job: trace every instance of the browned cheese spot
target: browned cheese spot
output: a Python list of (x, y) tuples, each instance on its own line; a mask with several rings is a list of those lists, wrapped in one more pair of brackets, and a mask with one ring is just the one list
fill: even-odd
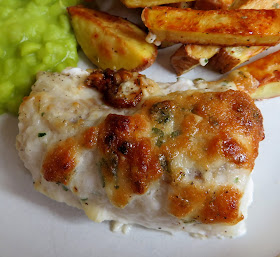
[[(142, 84), (145, 76), (141, 75), (136, 72), (131, 72), (123, 69), (116, 71), (106, 69), (105, 71), (99, 70), (94, 70), (88, 77), (85, 82), (86, 86), (97, 89), (103, 96), (105, 103), (113, 107), (118, 108), (131, 108), (136, 106), (141, 100), (143, 95), (142, 90), (143, 85)], [(129, 93), (125, 92), (126, 90), (122, 88), (125, 82), (130, 82), (133, 86), (134, 90), (132, 89)]]
[(97, 146), (102, 153), (101, 168), (105, 182), (107, 193), (112, 203), (119, 207), (124, 207), (129, 201), (133, 194), (144, 194), (147, 190), (150, 184), (161, 176), (162, 172), (158, 157), (152, 146), (151, 141), (146, 135), (146, 131), (149, 127), (145, 118), (141, 115), (127, 116), (109, 114), (103, 124), (101, 124)]
[(173, 193), (169, 197), (169, 207), (170, 213), (178, 218), (182, 219), (188, 216), (188, 219), (195, 220), (202, 223), (206, 224), (213, 223), (224, 223), (233, 225), (236, 224), (244, 218), (242, 214), (240, 214), (239, 208), (242, 195), (239, 191), (240, 190), (229, 187), (223, 186), (218, 187), (216, 190), (212, 189), (208, 189), (197, 187), (194, 185), (190, 185), (182, 188), (175, 188)]
[(48, 181), (52, 182), (61, 183), (67, 185), (71, 179), (74, 170), (77, 164), (77, 160), (79, 153), (79, 146), (74, 138), (69, 138), (64, 141), (60, 142), (53, 147), (47, 154), (43, 162), (42, 171), (43, 177)]

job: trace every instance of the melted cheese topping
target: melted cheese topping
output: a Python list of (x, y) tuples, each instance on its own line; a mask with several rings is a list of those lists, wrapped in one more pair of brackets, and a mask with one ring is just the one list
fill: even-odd
[[(17, 139), (17, 147), (28, 169), (32, 172), (36, 188), (51, 197), (84, 209), (88, 216), (95, 221), (114, 219), (127, 223), (134, 222), (153, 228), (159, 225), (167, 230), (177, 227), (185, 229), (191, 233), (199, 233), (195, 226), (208, 231), (202, 224), (227, 225), (231, 226), (241, 221), (246, 215), (247, 202), (243, 199), (258, 150), (258, 144), (263, 138), (262, 115), (248, 95), (239, 91), (211, 92), (205, 93), (198, 91), (175, 92), (162, 97), (167, 88), (153, 85), (151, 89), (144, 91), (144, 98), (139, 105), (131, 109), (113, 109), (103, 104), (101, 95), (96, 90), (84, 87), (83, 82), (89, 74), (64, 75), (44, 73), (39, 78), (30, 96), (26, 98), (20, 109), (20, 133)], [(218, 235), (222, 231), (213, 227), (211, 233)], [(35, 137), (40, 131), (47, 135), (41, 138)], [(49, 84), (49, 76), (58, 87)], [(33, 159), (29, 153), (35, 153)], [(75, 201), (70, 200), (72, 196)], [(152, 219), (154, 223), (148, 222)]]

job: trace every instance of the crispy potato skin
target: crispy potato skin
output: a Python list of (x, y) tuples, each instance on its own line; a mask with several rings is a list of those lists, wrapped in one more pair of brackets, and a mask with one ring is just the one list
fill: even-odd
[(209, 63), (214, 69), (215, 70), (221, 73), (225, 73), (233, 69), (237, 66), (245, 62), (251, 58), (252, 57), (260, 53), (268, 48), (269, 47), (261, 46), (254, 46), (250, 47), (241, 46), (237, 47), (231, 47), (221, 48), (219, 52), (214, 56), (210, 59)]
[(280, 10), (211, 10), (207, 11), (187, 9), (180, 9), (168, 7), (153, 7), (149, 8), (145, 8), (142, 14), (142, 19), (151, 32), (157, 35), (157, 40), (162, 41), (169, 41), (187, 43), (210, 45), (231, 46), (243, 45), (247, 46), (252, 45), (274, 45), (278, 43), (280, 39)]
[(170, 57), (170, 61), (171, 65), (175, 71), (178, 76), (179, 76), (187, 72), (191, 69), (199, 65), (199, 60), (191, 57), (192, 56), (189, 56), (185, 48), (185, 45), (183, 45), (178, 49), (176, 50), (174, 54)]
[(123, 68), (128, 70), (139, 71), (146, 69), (155, 61), (157, 54), (157, 49), (154, 45), (150, 44), (145, 41), (146, 33), (130, 22), (119, 17), (110, 15), (106, 13), (97, 11), (92, 9), (88, 9), (82, 6), (76, 6), (74, 7), (69, 7), (68, 10), (71, 18), (71, 22), (77, 39), (87, 57), (97, 66), (103, 69), (109, 68), (112, 69), (119, 69)]
[(151, 6), (155, 6), (159, 5), (175, 3), (186, 2), (192, 2), (195, 0), (121, 0), (121, 2), (129, 8), (137, 8), (142, 7), (142, 8)]
[(182, 75), (182, 74), (187, 72), (200, 64), (200, 58), (210, 58), (216, 53), (219, 51), (219, 47), (213, 46), (188, 45), (183, 45), (171, 56), (170, 60), (171, 64), (175, 71), (178, 76)]

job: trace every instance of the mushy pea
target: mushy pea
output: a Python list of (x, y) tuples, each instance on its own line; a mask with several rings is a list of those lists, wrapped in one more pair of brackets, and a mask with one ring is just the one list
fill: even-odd
[(66, 7), (77, 4), (80, 0), (0, 0), (0, 26), (1, 30), (0, 37), (0, 113), (7, 112), (17, 114), (19, 105), (25, 95), (29, 94), (31, 86), (34, 82), (36, 73), (41, 70), (54, 71), (60, 71), (69, 66), (76, 66), (78, 61), (77, 48), (76, 41), (69, 22)]

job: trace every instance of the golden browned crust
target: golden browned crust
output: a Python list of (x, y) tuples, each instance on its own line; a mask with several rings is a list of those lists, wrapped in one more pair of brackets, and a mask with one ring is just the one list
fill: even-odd
[(101, 170), (103, 175), (105, 186), (110, 199), (117, 207), (124, 207), (129, 201), (133, 194), (144, 194), (147, 190), (151, 182), (156, 180), (161, 177), (162, 173), (158, 157), (150, 138), (148, 137), (149, 133), (149, 125), (144, 117), (139, 115), (129, 116), (116, 115), (110, 114), (100, 127), (98, 142), (98, 147), (102, 155), (101, 164)]
[(198, 221), (205, 224), (214, 223), (224, 223), (233, 225), (236, 224), (244, 218), (242, 214), (239, 212), (239, 208), (242, 195), (238, 190), (231, 187), (221, 186), (216, 189), (207, 188), (200, 188), (194, 185), (195, 184), (191, 184), (182, 188), (174, 187), (172, 193), (169, 197), (169, 207), (170, 213), (179, 218), (185, 219), (184, 217), (188, 216), (187, 222)]
[[(254, 165), (254, 161), (258, 153), (258, 143), (264, 138), (262, 123), (262, 116), (259, 110), (254, 104), (253, 100), (244, 93), (240, 91), (229, 90), (225, 92), (203, 93), (194, 91), (192, 94), (185, 93), (177, 94), (172, 94), (166, 97), (154, 98), (145, 102), (142, 111), (152, 118), (149, 110), (160, 103), (165, 103), (167, 99), (172, 102), (172, 107), (167, 108), (165, 112), (161, 108), (159, 112), (162, 118), (166, 118), (173, 119), (175, 123), (174, 126), (180, 131), (180, 135), (174, 139), (168, 138), (162, 146), (165, 150), (164, 155), (172, 156), (172, 151), (183, 151), (199, 164), (202, 168), (207, 168), (208, 164), (213, 162), (222, 156), (228, 161), (236, 164), (241, 167), (252, 169)], [(159, 119), (153, 119), (153, 125), (165, 132), (166, 123), (164, 121), (157, 124), (155, 123)], [(246, 146), (238, 139), (241, 135), (246, 138)], [(189, 140), (194, 130), (198, 130), (195, 137)], [(203, 118), (198, 122), (196, 119), (197, 116)]]
[(56, 145), (49, 151), (45, 157), (42, 168), (42, 173), (44, 178), (48, 181), (52, 182), (61, 183), (67, 185), (71, 179), (71, 177), (77, 164), (77, 158), (79, 154), (79, 146), (74, 138), (68, 138), (67, 140), (60, 142)]
[[(166, 96), (151, 97), (145, 101), (139, 111), (131, 116), (109, 114), (103, 122), (97, 126), (89, 128), (80, 136), (59, 143), (47, 153), (42, 170), (45, 180), (67, 184), (76, 164), (76, 157), (82, 148), (98, 150), (99, 156), (99, 168), (104, 187), (111, 203), (120, 208), (124, 208), (136, 195), (144, 195), (151, 187), (160, 185), (159, 181), (163, 180), (168, 187), (167, 204), (169, 213), (180, 219), (195, 220), (202, 223), (218, 223), (235, 224), (244, 218), (239, 208), (243, 192), (233, 185), (222, 185), (204, 182), (204, 173), (218, 161), (232, 165), (238, 169), (243, 169), (248, 175), (253, 168), (255, 159), (258, 154), (258, 144), (264, 137), (261, 113), (247, 94), (240, 91), (229, 90), (224, 92), (212, 92), (204, 93), (197, 91), (190, 91), (170, 94)], [(171, 165), (178, 154), (182, 154), (186, 160), (192, 162), (197, 172), (193, 180), (187, 182), (182, 179), (185, 171), (175, 165)]]

